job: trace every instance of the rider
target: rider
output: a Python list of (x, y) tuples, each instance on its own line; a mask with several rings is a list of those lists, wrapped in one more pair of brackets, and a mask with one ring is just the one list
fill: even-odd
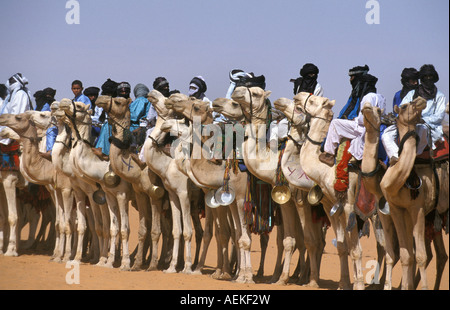
[[(439, 76), (433, 65), (428, 64), (421, 66), (419, 73), (420, 83), (419, 87), (408, 92), (402, 101), (400, 105), (411, 102), (419, 96), (427, 100), (427, 106), (422, 112), (422, 118), (424, 122), (416, 125), (416, 132), (420, 138), (417, 147), (417, 155), (421, 154), (428, 144), (432, 150), (436, 149), (436, 143), (443, 140), (443, 131), (442, 122), (445, 116), (446, 102), (446, 98), (443, 93), (439, 91), (435, 85), (439, 80)], [(385, 129), (381, 139), (390, 160), (390, 164), (393, 165), (398, 161), (399, 153), (399, 147), (396, 142), (398, 133), (395, 124)]]

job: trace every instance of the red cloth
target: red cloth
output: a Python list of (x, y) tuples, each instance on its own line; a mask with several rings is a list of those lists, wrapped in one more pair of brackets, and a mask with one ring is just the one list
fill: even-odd
[(337, 157), (336, 174), (335, 180), (334, 189), (339, 192), (343, 192), (347, 190), (349, 183), (348, 164), (352, 156), (348, 151), (351, 143), (350, 139), (345, 141), (339, 146)]

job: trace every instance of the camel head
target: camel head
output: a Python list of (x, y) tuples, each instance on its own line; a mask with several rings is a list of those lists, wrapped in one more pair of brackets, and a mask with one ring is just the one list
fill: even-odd
[(379, 130), (381, 123), (381, 117), (383, 113), (383, 110), (378, 107), (372, 106), (369, 102), (365, 102), (361, 110), (362, 115), (363, 113), (364, 119), (364, 124), (366, 128), (366, 129), (379, 131)]
[(116, 119), (120, 119), (126, 116), (129, 111), (129, 106), (132, 101), (131, 97), (127, 99), (122, 97), (115, 97), (100, 95), (96, 101), (96, 105), (100, 107), (104, 110), (107, 111), (108, 115), (115, 117)]
[(189, 131), (189, 127), (185, 124), (184, 120), (173, 119), (169, 119), (165, 121), (164, 121), (160, 128), (161, 131), (166, 132), (173, 132), (172, 136), (173, 135), (178, 136), (185, 136), (187, 135)]
[(162, 95), (159, 91), (155, 90), (152, 90), (148, 93), (147, 98), (151, 103), (155, 109), (159, 117), (166, 118), (173, 112), (165, 106), (165, 102), (168, 98)]
[(223, 98), (218, 98), (213, 101), (212, 105), (215, 112), (223, 114), (223, 115), (229, 119), (238, 120), (236, 121), (241, 121), (245, 119), (244, 113), (239, 103), (231, 99)]
[(33, 124), (31, 120), (31, 113), (21, 113), (19, 114), (4, 114), (0, 115), (0, 125), (9, 127), (13, 130), (19, 135), (23, 135)]
[(232, 99), (240, 104), (245, 111), (249, 111), (251, 116), (254, 116), (258, 119), (265, 119), (268, 117), (267, 112), (267, 103), (266, 99), (271, 95), (271, 91), (266, 91), (261, 88), (256, 86), (250, 87), (238, 86), (234, 91), (232, 95)]
[(427, 103), (425, 99), (421, 97), (418, 97), (412, 101), (408, 103), (403, 104), (400, 106), (394, 106), (394, 112), (398, 114), (397, 121), (397, 126), (402, 127), (406, 126), (407, 127), (414, 126), (421, 121), (422, 110), (426, 107)]
[(292, 125), (298, 126), (306, 124), (306, 116), (298, 105), (295, 105), (293, 100), (286, 98), (278, 98), (274, 103), (274, 107), (283, 113)]
[(52, 116), (50, 111), (38, 112), (40, 111), (33, 111), (29, 110), (31, 111), (27, 111), (24, 113), (28, 113), (31, 115), (30, 120), (30, 122), (36, 126), (36, 128), (40, 129), (45, 130), (49, 128), (52, 122)]
[(209, 105), (209, 103), (202, 100), (180, 94), (174, 94), (167, 100), (166, 100), (165, 104), (168, 109), (173, 109), (176, 113), (181, 114), (192, 122), (194, 117), (200, 117), (201, 123), (212, 123), (213, 118), (212, 115), (212, 110)]
[(52, 115), (52, 117), (53, 115), (58, 123), (59, 123), (64, 121), (65, 113), (63, 110), (59, 109), (59, 103), (58, 101), (54, 101), (51, 105), (50, 107)]
[(75, 117), (77, 122), (82, 123), (90, 123), (91, 121), (91, 116), (92, 110), (89, 109), (89, 106), (81, 102), (72, 102), (72, 100), (65, 98), (59, 102), (59, 109), (61, 109), (65, 114), (66, 115), (65, 120), (66, 123), (70, 123), (70, 118), (71, 118)]
[(0, 131), (0, 139), (8, 139), (19, 140), (20, 138), (20, 137), (15, 131), (8, 127), (4, 127), (3, 130)]
[(294, 96), (294, 103), (307, 117), (312, 118), (316, 117), (317, 118), (323, 118), (327, 120), (331, 121), (333, 117), (332, 109), (335, 103), (335, 99), (330, 101), (328, 98), (317, 96), (312, 95), (306, 92), (301, 92)]

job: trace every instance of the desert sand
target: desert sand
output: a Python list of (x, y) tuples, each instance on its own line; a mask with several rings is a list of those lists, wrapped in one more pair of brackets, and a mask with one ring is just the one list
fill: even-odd
[[(76, 267), (62, 263), (49, 262), (50, 254), (27, 252), (15, 257), (0, 256), (0, 290), (157, 290), (193, 291), (198, 290), (219, 291), (226, 290), (249, 291), (260, 290), (264, 291), (287, 290), (295, 291), (306, 290), (311, 290), (311, 288), (299, 285), (293, 280), (284, 286), (267, 283), (274, 271), (276, 252), (276, 226), (270, 237), (263, 277), (255, 277), (255, 284), (240, 284), (229, 281), (211, 279), (210, 275), (214, 270), (216, 263), (216, 252), (215, 239), (211, 242), (206, 262), (206, 267), (203, 275), (167, 274), (162, 271), (122, 271), (117, 268), (109, 269), (82, 262), (79, 267), (79, 284), (73, 283), (75, 278), (71, 277)], [(334, 290), (338, 289), (339, 273), (339, 263), (337, 251), (332, 241), (335, 237), (330, 227), (327, 232), (326, 243), (321, 266), (319, 288), (313, 290)], [(373, 230), (369, 237), (362, 237), (364, 276), (369, 279), (375, 269), (371, 264), (377, 257)], [(130, 208), (130, 251), (134, 249), (137, 243), (137, 229), (138, 217), (137, 212), (134, 208)], [(259, 265), (260, 253), (259, 238), (256, 234), (252, 237), (252, 264), (255, 276)], [(433, 258), (427, 270), (429, 288), (433, 289), (435, 278), (435, 259)], [(401, 267), (399, 263), (395, 266), (393, 273), (393, 287), (398, 289), (401, 279)], [(449, 268), (447, 263), (439, 290), (449, 290)], [(291, 274), (296, 267), (298, 256), (296, 251), (291, 268)], [(448, 235), (444, 236), (447, 254), (449, 250)], [(379, 287), (366, 284), (366, 289), (381, 289)], [(26, 234), (26, 226), (21, 235), (23, 239)], [(70, 281), (65, 281), (67, 276)], [(352, 267), (350, 271), (352, 277)]]

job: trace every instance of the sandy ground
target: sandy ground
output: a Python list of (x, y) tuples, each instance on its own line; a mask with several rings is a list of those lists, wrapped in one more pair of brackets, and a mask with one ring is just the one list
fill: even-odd
[[(241, 284), (220, 280), (215, 280), (210, 277), (216, 264), (216, 250), (214, 238), (211, 243), (206, 262), (206, 267), (203, 275), (167, 274), (160, 271), (139, 271), (133, 272), (121, 271), (117, 268), (109, 269), (84, 263), (79, 266), (79, 284), (68, 284), (65, 279), (76, 269), (63, 263), (49, 262), (50, 254), (40, 254), (32, 253), (22, 254), (18, 257), (10, 257), (0, 256), (0, 290), (239, 290), (261, 290), (265, 291), (274, 290), (310, 290), (310, 288), (298, 285), (293, 281), (284, 286), (270, 284), (266, 284), (274, 270), (276, 253), (275, 234), (275, 229), (270, 236), (263, 278), (255, 278), (255, 284)], [(331, 242), (335, 237), (330, 227), (327, 233), (327, 241), (321, 265), (320, 286), (319, 290), (334, 290), (338, 289), (339, 273), (339, 264), (337, 251)], [(375, 241), (371, 230), (371, 237), (362, 237), (363, 256), (364, 276), (373, 271), (370, 261), (376, 259)], [(131, 225), (130, 250), (134, 249), (137, 243), (137, 227), (138, 219), (136, 210), (130, 207), (130, 221)], [(255, 276), (258, 268), (260, 256), (259, 237), (253, 234), (252, 253), (252, 264)], [(429, 288), (433, 289), (435, 277), (435, 259), (433, 259), (427, 270)], [(447, 263), (440, 287), (441, 290), (449, 290), (449, 268)], [(393, 285), (397, 288), (400, 282), (401, 274), (400, 264), (396, 264), (393, 274)], [(291, 268), (291, 273), (295, 270), (298, 256), (296, 251)], [(444, 237), (447, 253), (449, 249), (448, 235)], [(26, 228), (22, 233), (22, 239), (26, 234)], [(372, 288), (366, 285), (367, 289)]]

